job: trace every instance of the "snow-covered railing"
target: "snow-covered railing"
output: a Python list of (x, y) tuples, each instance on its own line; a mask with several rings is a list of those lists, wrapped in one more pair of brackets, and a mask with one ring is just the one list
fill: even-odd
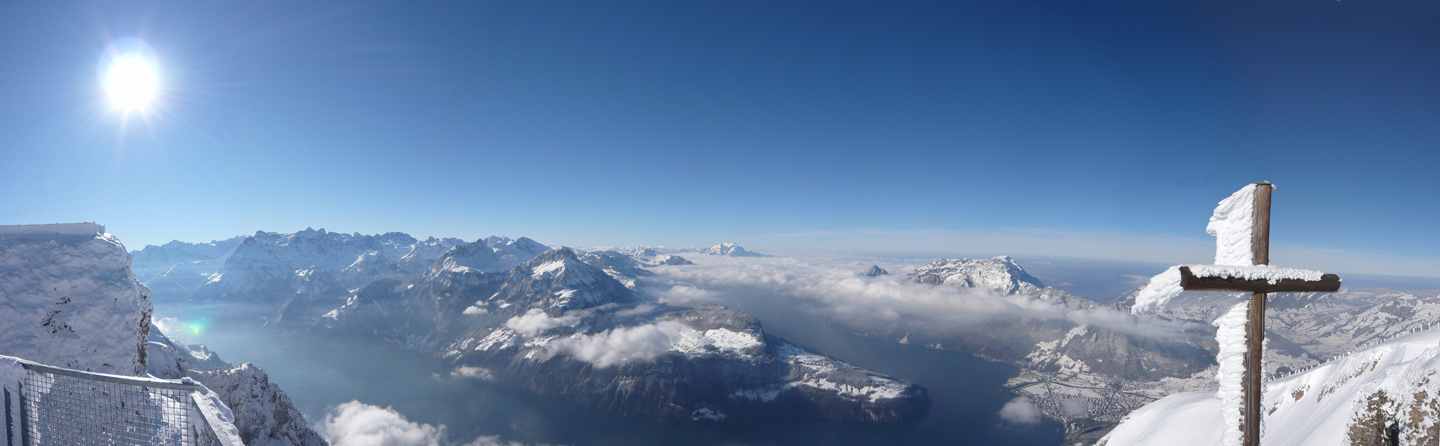
[(174, 381), (94, 373), (23, 362), (24, 373), (15, 396), (8, 388), (0, 397), (3, 401), (3, 446), (106, 445), (244, 446), (233, 437), (217, 434), (217, 428), (224, 423), (209, 405), (203, 403), (206, 391), (202, 386), (188, 379)]

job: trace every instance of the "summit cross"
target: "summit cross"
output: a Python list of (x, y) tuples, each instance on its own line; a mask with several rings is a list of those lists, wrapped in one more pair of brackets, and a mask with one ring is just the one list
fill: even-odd
[[(1263, 366), (1263, 349), (1265, 314), (1268, 293), (1287, 292), (1335, 292), (1341, 287), (1341, 279), (1335, 274), (1322, 274), (1317, 281), (1304, 278), (1255, 278), (1256, 274), (1246, 274), (1243, 268), (1204, 268), (1197, 274), (1189, 266), (1180, 266), (1180, 287), (1187, 291), (1242, 291), (1253, 292), (1248, 307), (1245, 329), (1246, 351), (1244, 357), (1244, 372), (1242, 384), (1243, 404), (1242, 444), (1246, 446), (1260, 446), (1261, 397)], [(1253, 266), (1269, 265), (1269, 241), (1271, 197), (1274, 187), (1270, 182), (1254, 183), (1250, 235), (1250, 255)], [(1223, 237), (1217, 251), (1217, 264), (1238, 262), (1222, 262), (1221, 258), (1226, 256)], [(1243, 259), (1243, 255), (1238, 257), (1232, 255), (1230, 259)], [(1241, 196), (1243, 189), (1235, 195)]]

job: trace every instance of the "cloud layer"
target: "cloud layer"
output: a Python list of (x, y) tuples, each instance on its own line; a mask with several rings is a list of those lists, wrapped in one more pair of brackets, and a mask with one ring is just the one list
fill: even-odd
[(721, 303), (738, 295), (777, 295), (793, 298), (845, 322), (893, 324), (899, 323), (916, 324), (942, 329), (1023, 319), (1064, 320), (1077, 324), (1093, 325), (1121, 333), (1157, 338), (1191, 337), (1200, 327), (1194, 324), (1173, 322), (1146, 315), (1136, 315), (1106, 307), (1077, 309), (1023, 295), (1002, 295), (979, 289), (904, 283), (903, 276), (921, 263), (881, 264), (896, 275), (871, 278), (857, 274), (878, 260), (847, 257), (765, 258), (740, 258), (697, 256), (696, 265), (679, 268), (656, 268), (658, 280), (647, 283), (657, 296), (676, 303), (706, 302)]

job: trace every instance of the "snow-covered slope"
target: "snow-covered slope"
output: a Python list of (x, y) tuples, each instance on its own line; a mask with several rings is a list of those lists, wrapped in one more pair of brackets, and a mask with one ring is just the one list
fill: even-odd
[(1008, 256), (999, 256), (988, 259), (940, 259), (917, 269), (906, 280), (911, 283), (936, 284), (987, 289), (1004, 294), (1037, 294), (1044, 286), (1039, 280), (1026, 272)]
[(97, 372), (135, 376), (146, 374), (147, 337), (151, 321), (152, 305), (149, 290), (138, 282), (130, 269), (132, 257), (113, 235), (65, 235), (12, 233), (0, 236), (0, 355), (14, 356), (50, 365)]
[[(1430, 330), (1403, 336), (1350, 354), (1298, 374), (1267, 382), (1264, 394), (1264, 431), (1260, 440), (1268, 446), (1353, 445), (1433, 445), (1440, 440), (1440, 353), (1440, 330)], [(1221, 445), (1221, 401), (1212, 391), (1172, 395), (1145, 406), (1131, 414), (1100, 443), (1109, 446), (1152, 445)]]

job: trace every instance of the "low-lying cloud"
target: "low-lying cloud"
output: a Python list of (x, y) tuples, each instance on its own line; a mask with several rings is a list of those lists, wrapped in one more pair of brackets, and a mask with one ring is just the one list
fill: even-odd
[(913, 324), (939, 329), (948, 329), (1021, 319), (1061, 320), (1104, 328), (1119, 333), (1155, 338), (1191, 337), (1202, 328), (1198, 324), (1170, 321), (1148, 315), (1137, 315), (1104, 306), (1082, 309), (1070, 307), (1024, 295), (1004, 295), (981, 289), (905, 283), (902, 276), (922, 263), (880, 265), (896, 275), (868, 278), (858, 273), (869, 268), (874, 260), (839, 257), (785, 258), (743, 258), (711, 257), (696, 259), (697, 265), (677, 268), (656, 268), (657, 277), (646, 284), (658, 297), (677, 303), (722, 303), (738, 295), (776, 295), (794, 298), (836, 319), (850, 323)]
[(1001, 409), (999, 414), (1002, 419), (1011, 423), (1023, 425), (1039, 423), (1044, 415), (1033, 403), (1028, 397), (1021, 396), (1013, 399), (1006, 403)]
[[(448, 440), (446, 425), (434, 425), (409, 421), (404, 415), (390, 407), (380, 407), (353, 400), (330, 408), (325, 417), (317, 426), (317, 430), (323, 438), (333, 446), (459, 446), (463, 443)], [(528, 446), (518, 441), (506, 441), (495, 435), (478, 437), (462, 445), (467, 446)], [(551, 446), (537, 443), (533, 446)]]
[(592, 363), (597, 367), (603, 368), (629, 361), (649, 361), (669, 350), (672, 345), (684, 337), (684, 332), (691, 329), (676, 321), (665, 320), (656, 323), (627, 327), (619, 327), (591, 335), (580, 335), (554, 341), (550, 345), (554, 350), (567, 353), (580, 360)]
[(446, 429), (444, 425), (437, 426), (409, 421), (400, 413), (389, 407), (382, 408), (352, 400), (332, 408), (318, 427), (319, 432), (332, 446), (440, 446), (444, 444)]
[(489, 381), (494, 379), (494, 375), (492, 371), (486, 368), (481, 367), (461, 366), (451, 372), (450, 376), (453, 378), (469, 378)]
[(581, 318), (575, 315), (568, 314), (557, 317), (551, 317), (541, 309), (530, 309), (526, 314), (513, 317), (505, 322), (505, 326), (522, 334), (532, 337), (554, 328), (562, 326), (572, 326), (578, 323)]

